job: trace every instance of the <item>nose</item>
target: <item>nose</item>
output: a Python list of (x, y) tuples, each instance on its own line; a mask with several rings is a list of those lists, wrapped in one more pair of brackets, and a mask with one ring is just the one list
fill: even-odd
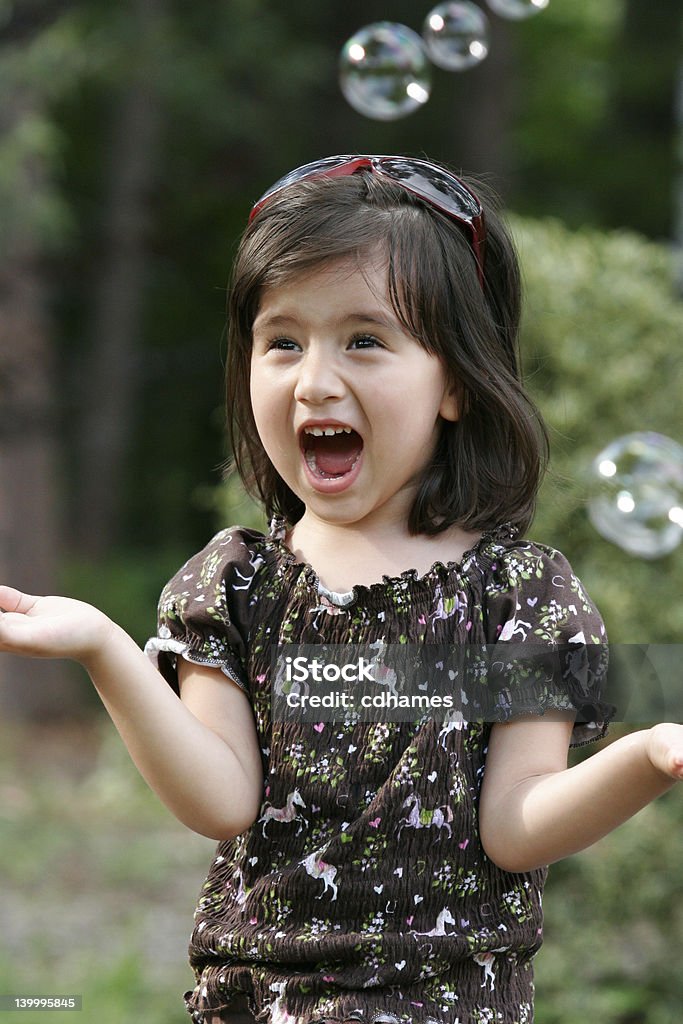
[(294, 393), (295, 399), (301, 403), (316, 405), (328, 401), (341, 399), (345, 392), (345, 383), (334, 358), (321, 347), (311, 346), (304, 355), (299, 364), (297, 380)]

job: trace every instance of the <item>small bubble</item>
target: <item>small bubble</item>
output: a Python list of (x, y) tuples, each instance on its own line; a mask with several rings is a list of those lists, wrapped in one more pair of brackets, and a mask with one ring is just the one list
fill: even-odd
[(673, 551), (683, 538), (683, 446), (663, 435), (652, 432), (637, 432), (617, 438), (595, 458), (592, 467), (591, 492), (588, 507), (590, 520), (601, 535), (631, 554), (644, 558), (658, 558)]
[(509, 20), (521, 20), (538, 14), (548, 6), (550, 0), (487, 0), (488, 5), (492, 11), (500, 16)]
[(418, 109), (429, 99), (431, 88), (431, 73), (423, 43), (419, 35), (405, 25), (388, 22), (377, 22), (360, 29), (345, 43), (340, 56), (340, 86), (345, 99), (355, 110), (369, 118), (386, 121), (399, 119)]
[(447, 71), (462, 71), (474, 66), (485, 59), (489, 51), (489, 26), (487, 17), (481, 9), (472, 2), (448, 2), (437, 5), (427, 16), (423, 28), (423, 37), (428, 54), (433, 63)]

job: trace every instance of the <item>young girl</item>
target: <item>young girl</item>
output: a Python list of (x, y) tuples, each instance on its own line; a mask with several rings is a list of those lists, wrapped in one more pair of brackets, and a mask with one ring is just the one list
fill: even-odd
[(568, 770), (567, 746), (603, 735), (599, 667), (555, 693), (543, 682), (516, 702), (523, 681), (511, 668), (506, 683), (510, 701), (495, 723), (467, 720), (467, 712), (409, 721), (363, 721), (345, 709), (321, 721), (275, 720), (271, 710), (273, 652), (280, 645), (446, 645), (515, 645), (536, 644), (546, 651), (585, 650), (605, 642), (604, 626), (584, 589), (559, 551), (518, 538), (529, 526), (544, 459), (545, 435), (518, 371), (519, 275), (511, 241), (488, 200), (486, 210), (469, 186), (442, 167), (415, 158), (339, 156), (301, 167), (280, 181), (256, 204), (237, 257), (231, 294), (228, 408), (236, 467), (273, 519), (269, 535), (236, 527), (222, 531), (172, 579), (161, 596), (159, 635), (148, 644), (149, 660), (120, 628), (91, 606), (58, 597), (36, 598), (0, 587), (0, 648), (19, 654), (76, 658), (86, 667), (141, 773), (182, 822), (220, 842), (200, 899), (190, 951), (198, 985), (185, 999), (196, 1024), (218, 1024), (248, 1013), (270, 1024), (357, 1021), (369, 1024), (529, 1024), (533, 1018), (532, 960), (541, 942), (541, 897), (546, 865), (596, 841), (683, 776), (683, 727), (662, 724), (624, 738)]

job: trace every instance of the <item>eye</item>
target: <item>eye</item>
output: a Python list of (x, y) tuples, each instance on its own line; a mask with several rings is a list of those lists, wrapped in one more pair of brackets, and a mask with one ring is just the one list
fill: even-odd
[(384, 347), (381, 341), (373, 335), (362, 333), (352, 337), (349, 347), (353, 349), (361, 349), (382, 348)]
[(291, 339), (285, 337), (283, 338), (275, 338), (266, 345), (268, 351), (299, 351), (299, 345)]

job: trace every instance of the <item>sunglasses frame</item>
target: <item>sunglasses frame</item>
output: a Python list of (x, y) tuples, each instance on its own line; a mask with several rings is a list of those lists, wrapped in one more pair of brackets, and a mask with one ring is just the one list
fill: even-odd
[[(459, 178), (442, 167), (417, 158), (390, 156), (346, 155), (325, 158), (300, 166), (281, 178), (262, 195), (252, 208), (249, 218), (249, 224), (274, 196), (296, 182), (324, 177), (345, 177), (364, 171), (369, 171), (396, 184), (467, 229), (480, 284), (484, 288), (484, 274), (483, 269), (486, 235), (483, 206), (475, 193)], [(400, 163), (412, 175), (408, 182), (396, 173), (391, 172), (391, 163)], [(448, 187), (450, 194), (441, 196), (438, 187), (433, 184), (435, 178)], [(455, 195), (462, 197), (462, 207), (458, 206), (454, 200)]]

